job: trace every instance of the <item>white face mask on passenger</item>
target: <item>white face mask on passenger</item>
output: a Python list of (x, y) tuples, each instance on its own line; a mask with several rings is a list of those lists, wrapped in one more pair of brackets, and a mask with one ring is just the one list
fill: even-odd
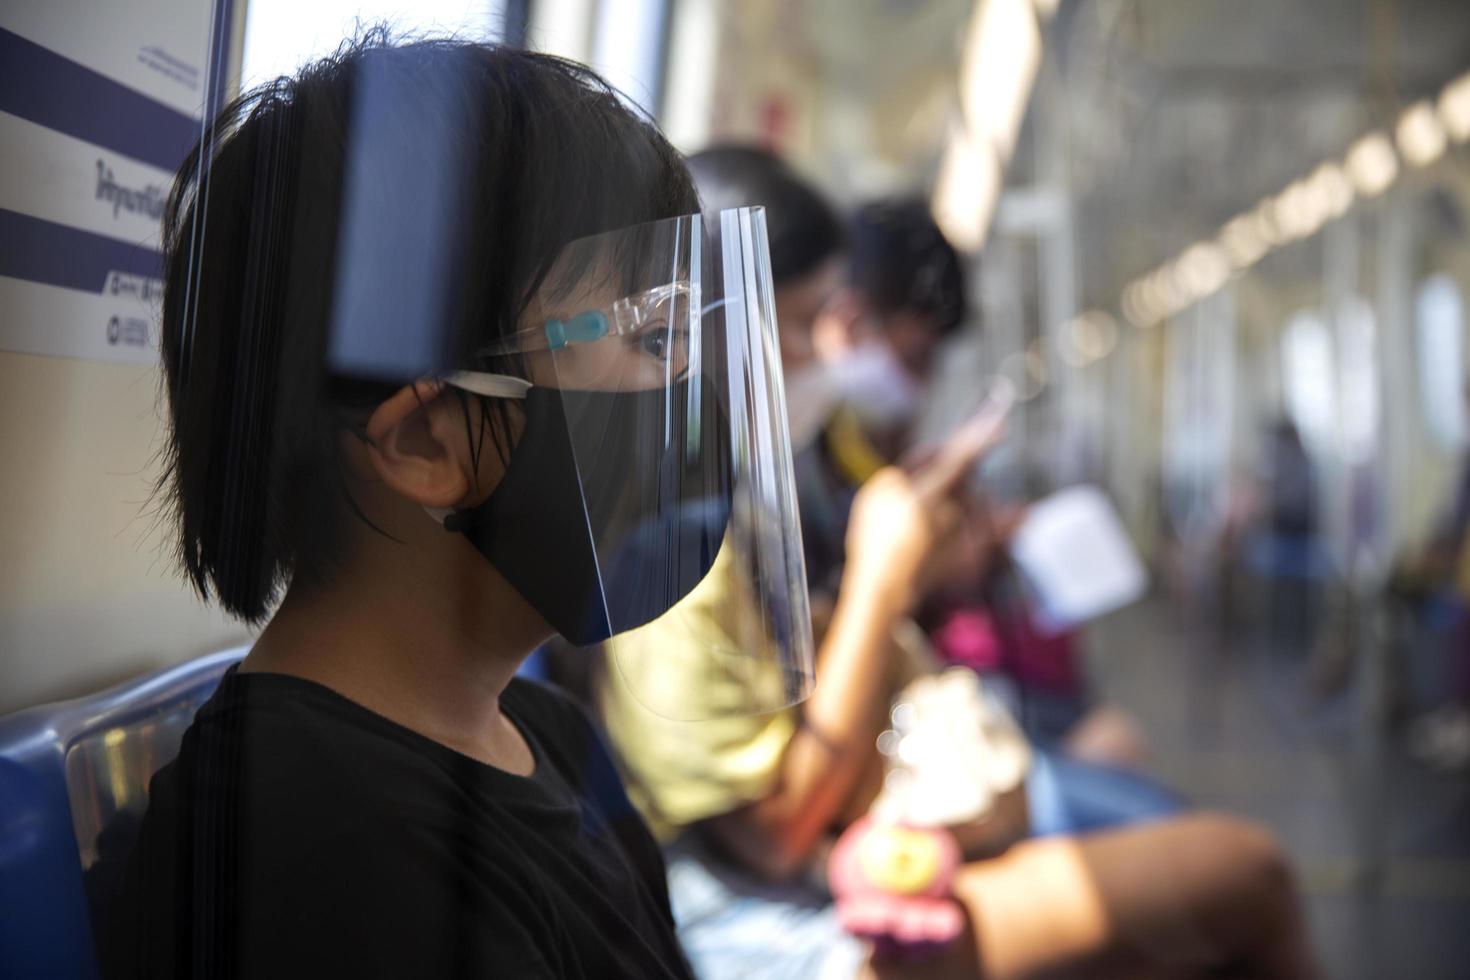
[(818, 360), (814, 361), (787, 374), (785, 383), (786, 405), (793, 452), (799, 452), (814, 442), (844, 397), (843, 390), (831, 364)]
[(831, 367), (838, 389), (865, 426), (874, 429), (888, 429), (909, 423), (917, 415), (923, 396), (922, 386), (912, 378), (885, 343), (874, 339), (855, 348), (837, 361)]

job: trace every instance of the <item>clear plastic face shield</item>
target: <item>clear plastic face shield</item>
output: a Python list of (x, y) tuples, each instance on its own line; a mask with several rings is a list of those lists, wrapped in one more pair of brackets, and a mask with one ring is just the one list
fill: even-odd
[[(714, 220), (695, 214), (581, 239), (564, 248), (529, 306), (521, 330), (477, 352), (491, 364), (501, 355), (520, 354), (530, 385), (521, 395), (526, 418), (504, 478), (481, 507), (449, 517), (445, 525), (465, 533), (568, 641), (582, 646), (623, 635), (611, 646), (611, 666), (640, 702), (663, 717), (690, 719), (773, 711), (805, 698), (813, 679), (812, 633), (781, 376), (763, 209), (726, 210)], [(721, 689), (741, 692), (714, 705), (673, 680), (683, 672), (660, 670), (670, 656), (698, 658), (734, 682)], [(517, 381), (494, 373), (460, 371), (446, 376), (448, 383), (480, 394), (517, 395)], [(531, 517), (548, 509), (559, 517), (549, 524)]]

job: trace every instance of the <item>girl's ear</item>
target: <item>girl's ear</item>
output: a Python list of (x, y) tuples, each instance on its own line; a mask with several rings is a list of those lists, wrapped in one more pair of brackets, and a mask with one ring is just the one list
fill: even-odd
[(382, 482), (403, 497), (425, 507), (447, 508), (455, 506), (468, 496), (472, 487), (467, 458), (467, 441), (461, 414), (448, 411), (441, 396), (445, 387), (439, 382), (421, 381), (401, 389), (375, 409), (367, 424), (367, 455), (373, 470)]

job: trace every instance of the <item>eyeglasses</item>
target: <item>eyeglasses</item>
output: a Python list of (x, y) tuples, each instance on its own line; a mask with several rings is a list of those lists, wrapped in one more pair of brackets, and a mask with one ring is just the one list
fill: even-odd
[(634, 336), (647, 331), (673, 331), (686, 335), (691, 325), (691, 311), (698, 309), (701, 316), (721, 304), (713, 304), (707, 309), (700, 307), (698, 285), (687, 282), (677, 282), (660, 286), (617, 300), (608, 307), (588, 309), (564, 319), (549, 319), (541, 326), (520, 330), (476, 351), (477, 356), (486, 357), (543, 350), (557, 351), (571, 344), (595, 342), (611, 336)]

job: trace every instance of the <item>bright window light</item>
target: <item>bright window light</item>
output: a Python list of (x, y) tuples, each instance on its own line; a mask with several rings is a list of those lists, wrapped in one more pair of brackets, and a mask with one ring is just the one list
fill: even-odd
[(1464, 447), (1467, 435), (1464, 348), (1464, 306), (1461, 291), (1453, 279), (1446, 275), (1439, 274), (1426, 279), (1417, 290), (1415, 310), (1419, 388), (1422, 410), (1431, 436), (1442, 449), (1456, 453)]
[(530, 17), (527, 33), (527, 44), (538, 50), (559, 55), (577, 61), (585, 62), (589, 59), (591, 50), (591, 34), (594, 6), (593, 0), (542, 0), (530, 3)]
[(611, 84), (639, 106), (651, 112), (656, 112), (660, 86), (665, 18), (667, 14), (667, 0), (603, 0), (599, 3), (591, 64)]
[(460, 0), (253, 0), (247, 6), (242, 73), (242, 91), (279, 76), (293, 74), (304, 64), (332, 53), (344, 40), (376, 24), (386, 24), (396, 35), (454, 35), (477, 39), (498, 38), (504, 30), (505, 2), (500, 0), (469, 4)]
[(1379, 442), (1380, 408), (1376, 315), (1370, 303), (1360, 297), (1349, 297), (1338, 310), (1338, 361), (1339, 373), (1338, 392), (1343, 454), (1348, 461), (1357, 464), (1368, 462), (1373, 458)]
[(1328, 451), (1334, 446), (1338, 395), (1332, 339), (1323, 318), (1315, 312), (1301, 312), (1289, 322), (1281, 337), (1281, 357), (1285, 406), (1287, 414), (1307, 443), (1316, 451)]
[(1037, 20), (1037, 10), (1026, 0), (977, 0), (965, 44), (960, 73), (961, 124), (954, 129), (942, 158), (932, 204), (935, 220), (958, 248), (972, 251), (983, 243), (999, 197), (1004, 169), (1017, 140), (1043, 52), (1043, 38)]
[(962, 131), (953, 134), (942, 158), (931, 205), (935, 220), (951, 243), (957, 248), (967, 251), (977, 250), (983, 243), (998, 199), (1001, 185), (1001, 165), (990, 145), (977, 142)]
[(975, 137), (991, 142), (1003, 160), (1008, 160), (1019, 132), (1042, 55), (1042, 37), (1033, 11), (1024, 0), (981, 0), (967, 41), (961, 72), (961, 98), (966, 124)]

